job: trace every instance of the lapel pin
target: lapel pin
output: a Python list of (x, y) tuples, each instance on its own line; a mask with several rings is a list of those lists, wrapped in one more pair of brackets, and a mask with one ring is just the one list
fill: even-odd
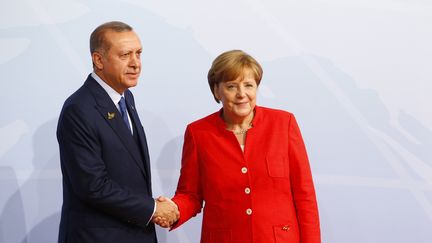
[(114, 118), (115, 117), (115, 113), (113, 112), (108, 112), (107, 115), (108, 120), (110, 120)]

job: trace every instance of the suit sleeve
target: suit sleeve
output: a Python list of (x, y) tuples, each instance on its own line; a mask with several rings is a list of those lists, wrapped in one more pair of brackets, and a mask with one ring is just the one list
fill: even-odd
[(297, 123), (295, 117), (291, 114), (289, 125), (289, 149), (290, 179), (293, 193), (293, 197), (298, 219), (300, 232), (300, 242), (305, 243), (320, 243), (320, 231), (319, 218), (317, 204), (311, 171), (305, 146)]
[(199, 165), (197, 153), (196, 142), (188, 125), (185, 133), (182, 157), (182, 166), (177, 188), (175, 195), (172, 200), (177, 204), (180, 212), (180, 217), (179, 219), (172, 229), (175, 229), (200, 212), (203, 204), (203, 200), (201, 186), (201, 182), (199, 170)]
[(86, 115), (78, 106), (74, 105), (66, 108), (60, 118), (57, 132), (57, 136), (60, 147), (60, 152), (62, 163), (62, 170), (65, 178), (70, 184), (74, 193), (88, 205), (126, 222), (144, 227), (152, 216), (155, 202), (153, 198), (143, 193), (139, 193), (130, 188), (120, 185), (111, 179), (107, 171), (106, 166), (102, 157), (102, 150), (98, 135), (95, 128), (96, 124), (86, 117)]

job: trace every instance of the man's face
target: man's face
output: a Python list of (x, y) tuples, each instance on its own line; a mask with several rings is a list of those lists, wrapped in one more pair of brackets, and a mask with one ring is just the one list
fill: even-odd
[(121, 95), (128, 88), (136, 86), (137, 84), (141, 69), (141, 61), (140, 57), (142, 49), (140, 39), (134, 31), (120, 32), (109, 31), (105, 33), (105, 38), (107, 42), (109, 49), (104, 51), (98, 52), (92, 55), (93, 61), (96, 67), (96, 74), (109, 85)]

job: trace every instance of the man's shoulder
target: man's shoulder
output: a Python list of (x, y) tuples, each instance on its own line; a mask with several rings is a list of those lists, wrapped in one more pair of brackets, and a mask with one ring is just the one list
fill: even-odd
[(92, 110), (96, 102), (91, 90), (92, 88), (91, 86), (96, 84), (97, 86), (97, 84), (94, 80), (94, 84), (88, 83), (92, 80), (89, 81), (89, 78), (87, 78), (83, 85), (79, 88), (66, 99), (63, 105), (62, 109), (62, 113), (79, 110), (80, 112), (84, 112), (91, 109)]
[(82, 86), (69, 96), (66, 100), (64, 104), (64, 107), (72, 105), (77, 106), (88, 106), (90, 101), (90, 103), (94, 102), (94, 99), (91, 93), (91, 92), (85, 84), (82, 85)]

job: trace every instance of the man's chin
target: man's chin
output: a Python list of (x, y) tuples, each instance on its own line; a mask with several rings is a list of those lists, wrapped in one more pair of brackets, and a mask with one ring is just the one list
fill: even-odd
[(131, 79), (127, 80), (127, 83), (129, 88), (134, 87), (138, 84), (138, 78), (136, 79)]

